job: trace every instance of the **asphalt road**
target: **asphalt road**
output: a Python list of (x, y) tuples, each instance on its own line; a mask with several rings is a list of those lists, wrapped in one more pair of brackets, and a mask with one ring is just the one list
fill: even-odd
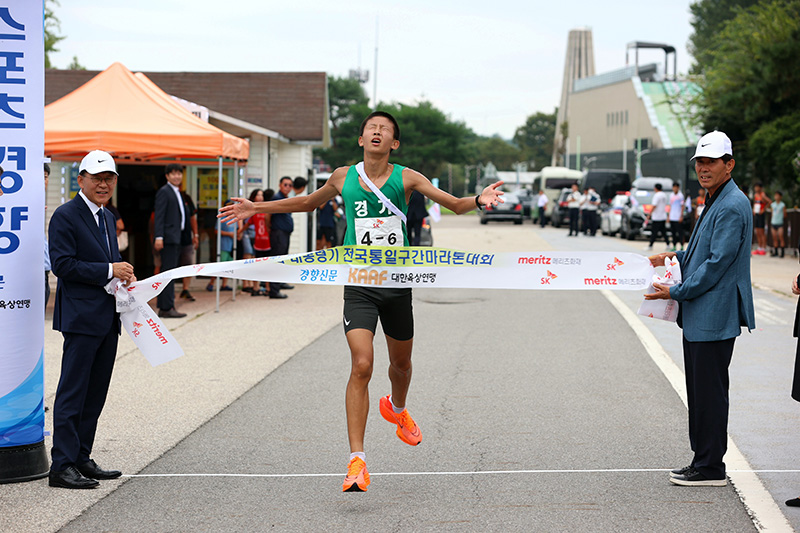
[[(364, 531), (752, 531), (756, 529), (733, 488), (683, 488), (669, 484), (667, 470), (689, 462), (685, 406), (629, 326), (600, 292), (544, 292), (428, 289), (415, 291), (416, 328), (413, 382), (408, 404), (423, 433), (423, 442), (415, 449), (402, 443), (378, 413), (377, 400), (389, 390), (385, 344), (378, 340), (371, 392), (372, 408), (367, 428), (367, 462), (373, 478), (368, 493), (340, 493), (348, 456), (343, 400), (350, 359), (340, 325), (325, 331), (241, 396), (66, 525), (61, 531), (325, 531), (339, 529)], [(608, 247), (620, 239), (564, 239), (565, 232), (501, 224), (479, 227), (477, 219), (465, 217), (433, 229), (436, 246), (483, 250)], [(669, 354), (680, 338), (673, 324), (656, 326)], [(217, 345), (203, 345), (196, 350), (225, 350), (223, 335)]]

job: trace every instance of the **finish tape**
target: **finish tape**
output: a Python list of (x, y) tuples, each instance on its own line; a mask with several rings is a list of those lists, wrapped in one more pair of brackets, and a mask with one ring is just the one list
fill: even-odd
[(531, 290), (646, 290), (656, 272), (647, 257), (631, 253), (605, 252), (519, 252), (483, 253), (424, 247), (383, 247), (343, 246), (301, 254), (184, 266), (166, 271), (132, 284), (126, 289), (119, 280), (113, 280), (106, 288), (116, 299), (123, 326), (147, 359), (153, 366), (182, 356), (184, 352), (147, 303), (161, 292), (171, 280), (198, 275), (248, 280), (325, 285), (345, 285), (395, 288), (412, 287)]

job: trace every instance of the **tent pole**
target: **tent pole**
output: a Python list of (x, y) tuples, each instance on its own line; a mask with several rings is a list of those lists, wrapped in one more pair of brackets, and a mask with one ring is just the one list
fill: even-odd
[[(222, 206), (222, 156), (220, 156), (218, 160), (218, 213)], [(217, 218), (217, 224), (219, 227), (216, 238), (216, 262), (221, 262), (221, 220)], [(216, 305), (215, 312), (219, 313), (220, 301), (220, 277), (217, 275), (215, 284), (216, 300)]]
[[(238, 228), (239, 222), (237, 219), (236, 224), (236, 229), (234, 230), (233, 247), (233, 260), (236, 260), (237, 256), (238, 238)], [(234, 178), (238, 186), (238, 192), (237, 196), (242, 196), (241, 185), (238, 174), (238, 160), (234, 160)], [(236, 294), (237, 290), (238, 280), (234, 279), (232, 281), (233, 284), (232, 289), (232, 301), (236, 301)]]

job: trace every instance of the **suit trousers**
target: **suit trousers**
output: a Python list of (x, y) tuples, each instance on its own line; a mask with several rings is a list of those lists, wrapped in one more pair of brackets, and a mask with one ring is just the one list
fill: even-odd
[(720, 341), (702, 342), (690, 342), (683, 336), (684, 361), (688, 404), (690, 445), (694, 455), (692, 466), (709, 479), (721, 479), (725, 477), (725, 464), (722, 459), (727, 450), (727, 429), (729, 406), (729, 369), (736, 337)]
[[(182, 248), (181, 244), (165, 244), (160, 253), (161, 257), (161, 273), (179, 266), (180, 256)], [(162, 292), (157, 296), (157, 306), (159, 310), (167, 311), (173, 308), (175, 299), (174, 290), (174, 280), (171, 280)]]
[[(290, 233), (282, 230), (272, 229), (270, 232), (270, 243), (271, 245), (270, 256), (278, 256), (288, 254)], [(278, 294), (282, 285), (282, 282), (270, 282), (269, 293), (272, 297)]]
[(119, 333), (112, 328), (105, 336), (96, 336), (71, 333), (63, 333), (64, 340), (61, 372), (53, 409), (53, 422), (52, 471), (59, 472), (70, 466), (83, 464), (90, 459), (98, 421), (105, 403), (116, 356)]

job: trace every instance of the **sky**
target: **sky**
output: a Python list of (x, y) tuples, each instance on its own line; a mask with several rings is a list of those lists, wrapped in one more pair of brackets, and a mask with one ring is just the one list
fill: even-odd
[[(509, 140), (530, 114), (553, 111), (559, 103), (569, 29), (589, 27), (593, 34), (596, 74), (625, 67), (626, 44), (633, 41), (657, 42), (676, 46), (678, 74), (688, 72), (692, 60), (686, 49), (691, 30), (689, 0), (550, 1), (488, 0), (408, 0), (392, 2), (368, 2), (360, 0), (226, 0), (61, 0), (54, 10), (61, 23), (59, 34), (66, 37), (50, 57), (53, 66), (66, 69), (74, 56), (89, 70), (103, 70), (117, 60), (133, 71), (255, 71), (259, 72), (322, 71), (334, 76), (345, 76), (355, 67), (371, 71), (365, 88), (371, 99), (412, 104), (427, 99), (455, 121), (463, 121), (479, 135), (498, 135)], [(640, 50), (640, 64), (664, 61), (661, 50)], [(375, 81), (377, 47), (377, 88)]]

